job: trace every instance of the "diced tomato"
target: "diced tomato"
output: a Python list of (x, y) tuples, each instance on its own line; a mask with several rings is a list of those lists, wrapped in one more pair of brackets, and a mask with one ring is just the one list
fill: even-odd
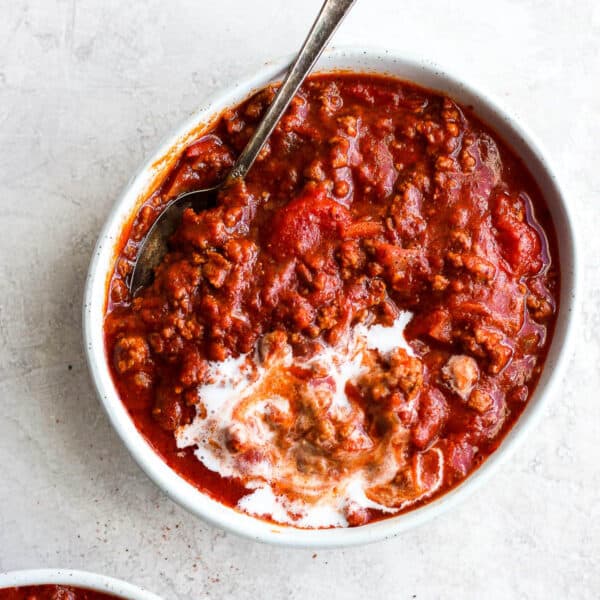
[(414, 445), (421, 450), (427, 448), (434, 440), (439, 433), (448, 415), (448, 405), (442, 393), (436, 388), (429, 387), (424, 390), (420, 398), (419, 415), (418, 422), (412, 430), (411, 439)]
[(309, 190), (278, 211), (269, 225), (266, 246), (270, 253), (280, 260), (291, 257), (301, 257), (317, 246), (323, 241), (338, 235), (339, 227), (347, 224), (350, 220), (350, 215), (348, 209), (329, 197), (322, 188), (315, 190)]
[(540, 253), (541, 249), (540, 239), (536, 231), (527, 222), (525, 218), (525, 208), (521, 199), (516, 200), (503, 194), (497, 197), (493, 211), (494, 223), (498, 231), (498, 239), (504, 256), (511, 266), (514, 272), (518, 274), (534, 274), (538, 272), (542, 265)]

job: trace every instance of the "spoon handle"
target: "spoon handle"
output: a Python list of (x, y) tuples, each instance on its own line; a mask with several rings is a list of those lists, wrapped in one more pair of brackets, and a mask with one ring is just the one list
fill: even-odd
[(357, 0), (325, 0), (320, 12), (311, 29), (295, 61), (286, 76), (273, 101), (268, 108), (253, 135), (240, 155), (225, 181), (226, 186), (237, 179), (245, 176), (288, 106), (291, 100), (306, 77), (311, 70), (338, 26)]

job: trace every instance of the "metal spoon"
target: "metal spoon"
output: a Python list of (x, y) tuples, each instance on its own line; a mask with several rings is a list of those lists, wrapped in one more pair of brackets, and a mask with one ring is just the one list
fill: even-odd
[(325, 0), (320, 12), (311, 29), (296, 59), (276, 95), (248, 143), (240, 155), (223, 183), (212, 188), (185, 193), (168, 203), (148, 232), (139, 249), (129, 285), (130, 291), (134, 294), (152, 281), (154, 270), (160, 263), (167, 251), (167, 242), (178, 226), (184, 209), (189, 208), (198, 211), (214, 206), (218, 190), (245, 176), (288, 106), (291, 100), (321, 54), (337, 28), (356, 0)]

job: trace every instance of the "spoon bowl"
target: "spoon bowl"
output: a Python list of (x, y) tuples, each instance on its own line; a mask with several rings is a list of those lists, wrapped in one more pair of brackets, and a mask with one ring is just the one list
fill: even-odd
[(189, 208), (198, 212), (215, 206), (218, 192), (221, 186), (214, 187), (185, 193), (170, 201), (148, 231), (143, 241), (136, 260), (129, 284), (132, 295), (136, 295), (139, 290), (151, 283), (155, 269), (160, 263), (168, 250), (168, 241), (180, 224), (183, 212)]

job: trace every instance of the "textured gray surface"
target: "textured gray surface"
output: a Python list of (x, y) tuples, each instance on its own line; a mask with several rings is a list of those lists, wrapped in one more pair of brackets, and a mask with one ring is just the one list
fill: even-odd
[(0, 3), (0, 447), (0, 570), (60, 566), (98, 571), (150, 587), (167, 598), (396, 598), (583, 599), (600, 597), (600, 472), (596, 458), (600, 431), (600, 235), (598, 160), (600, 152), (600, 5), (593, 0), (543, 2), (535, 0), (480, 2), (362, 0), (339, 33), (337, 42), (403, 48), (443, 62), (494, 95), (533, 130), (546, 147), (575, 209), (583, 252), (585, 286), (575, 358), (542, 423), (515, 458), (485, 488), (454, 511), (394, 540), (363, 548), (317, 552), (274, 548), (238, 539), (202, 524), (164, 497), (138, 469), (112, 431), (94, 395), (81, 350), (80, 303), (86, 268), (95, 239), (116, 195), (137, 166), (162, 137), (192, 112), (204, 96), (255, 70), (267, 59), (290, 52), (299, 44), (320, 0), (208, 0), (166, 3), (159, 0), (8, 0)]

